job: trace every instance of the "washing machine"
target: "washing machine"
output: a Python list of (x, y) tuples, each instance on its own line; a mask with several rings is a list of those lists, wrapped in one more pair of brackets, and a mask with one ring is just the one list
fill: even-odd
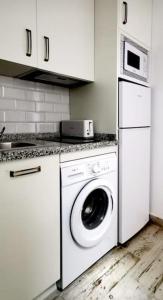
[(67, 286), (93, 264), (117, 244), (117, 158), (116, 153), (111, 153), (62, 163), (61, 166), (61, 279), (57, 284), (59, 289), (63, 289)]

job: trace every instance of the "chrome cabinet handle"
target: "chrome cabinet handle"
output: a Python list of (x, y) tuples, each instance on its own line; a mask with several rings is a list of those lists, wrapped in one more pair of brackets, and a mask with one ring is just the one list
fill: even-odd
[(41, 172), (41, 166), (38, 166), (38, 167), (27, 169), (16, 171), (10, 171), (10, 177), (17, 177), (27, 175), (36, 173)]
[(49, 61), (49, 37), (45, 36), (44, 35), (45, 47), (45, 56), (44, 61), (47, 62)]
[(123, 1), (124, 9), (125, 15), (124, 13), (124, 18), (123, 23), (124, 25), (127, 24), (128, 18), (128, 3), (125, 1)]
[(27, 49), (26, 56), (30, 57), (32, 54), (32, 31), (28, 29), (26, 29), (27, 41)]

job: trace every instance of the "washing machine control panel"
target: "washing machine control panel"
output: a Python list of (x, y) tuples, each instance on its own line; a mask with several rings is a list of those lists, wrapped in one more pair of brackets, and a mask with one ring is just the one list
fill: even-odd
[(101, 170), (100, 166), (98, 165), (100, 164), (94, 164), (92, 167), (92, 172), (95, 173), (99, 173)]
[(63, 186), (71, 184), (89, 179), (103, 175), (113, 171), (116, 171), (117, 165), (117, 159), (116, 155), (112, 153), (113, 154), (109, 154), (104, 157), (98, 157), (94, 158), (83, 159), (71, 163), (73, 164), (71, 166), (70, 163), (66, 164), (66, 163), (62, 165), (61, 172), (62, 180), (62, 184)]
[(102, 161), (98, 162), (99, 161), (88, 164), (88, 173), (93, 175), (97, 175), (95, 174), (99, 175), (103, 174), (109, 171), (110, 170), (109, 163), (108, 161)]

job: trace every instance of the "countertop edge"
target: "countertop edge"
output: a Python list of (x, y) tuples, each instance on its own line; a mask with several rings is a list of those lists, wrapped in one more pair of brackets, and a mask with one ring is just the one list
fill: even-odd
[(20, 160), (39, 157), (54, 155), (59, 155), (68, 153), (72, 153), (87, 150), (92, 150), (113, 146), (117, 146), (119, 141), (115, 140), (110, 141), (105, 139), (97, 142), (88, 143), (84, 144), (77, 144), (73, 145), (56, 143), (57, 142), (45, 142), (45, 140), (43, 144), (39, 144), (35, 147), (25, 148), (20, 149), (4, 150), (0, 150), (0, 163), (10, 161)]

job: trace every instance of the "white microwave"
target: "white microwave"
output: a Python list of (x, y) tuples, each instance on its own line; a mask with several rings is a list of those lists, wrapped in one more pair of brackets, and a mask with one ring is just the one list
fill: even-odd
[(124, 36), (122, 36), (121, 41), (121, 73), (124, 75), (135, 78), (142, 81), (147, 82), (148, 82), (149, 58), (148, 51), (129, 39)]

